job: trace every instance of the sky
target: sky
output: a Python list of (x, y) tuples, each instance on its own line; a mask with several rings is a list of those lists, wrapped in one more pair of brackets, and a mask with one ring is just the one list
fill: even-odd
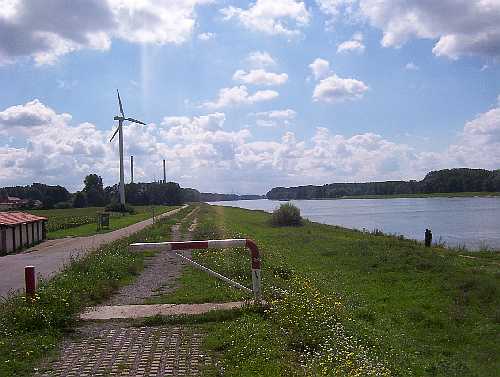
[(134, 155), (134, 180), (146, 182), (162, 179), (162, 160), (166, 159), (167, 179), (206, 192), (263, 194), (275, 186), (409, 179), (421, 179), (431, 170), (458, 167), (500, 169), (500, 0), (261, 0), (253, 1), (197, 0), (0, 0), (0, 187), (38, 182), (64, 185), (73, 192), (82, 188), (85, 175), (97, 172), (108, 186), (119, 181), (118, 140), (108, 141), (117, 125), (113, 118), (118, 112), (116, 89), (120, 91), (126, 116), (144, 121), (148, 125), (124, 124), (125, 180), (130, 181), (129, 156)]

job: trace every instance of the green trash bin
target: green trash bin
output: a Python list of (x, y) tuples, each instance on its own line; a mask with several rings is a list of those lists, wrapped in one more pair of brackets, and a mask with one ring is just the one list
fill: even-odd
[(110, 214), (108, 213), (99, 213), (98, 216), (98, 230), (106, 228), (109, 229), (109, 225), (110, 223), (109, 218), (110, 220)]

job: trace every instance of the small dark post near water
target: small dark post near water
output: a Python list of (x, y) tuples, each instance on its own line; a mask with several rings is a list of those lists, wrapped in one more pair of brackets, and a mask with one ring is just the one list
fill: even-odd
[(430, 229), (426, 229), (425, 232), (425, 247), (430, 247), (432, 242), (432, 231)]

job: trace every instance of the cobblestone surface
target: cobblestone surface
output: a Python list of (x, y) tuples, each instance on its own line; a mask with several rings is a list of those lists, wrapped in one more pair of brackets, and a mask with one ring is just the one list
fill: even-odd
[(60, 358), (48, 367), (49, 371), (37, 373), (35, 377), (84, 376), (194, 376), (199, 375), (201, 367), (211, 361), (200, 351), (202, 334), (192, 329), (184, 327), (108, 327), (77, 340), (66, 342)]

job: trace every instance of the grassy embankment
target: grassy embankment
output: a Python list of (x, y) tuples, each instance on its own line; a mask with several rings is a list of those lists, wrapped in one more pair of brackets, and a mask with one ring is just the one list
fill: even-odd
[(457, 192), (453, 193), (432, 193), (424, 194), (426, 193), (414, 194), (404, 194), (382, 195), (362, 195), (344, 196), (339, 199), (380, 199), (403, 198), (422, 198), (445, 197), (449, 198), (458, 197), (493, 197), (500, 196), (500, 192)]
[(151, 254), (130, 253), (127, 246), (132, 242), (145, 241), (168, 241), (170, 227), (189, 212), (187, 207), (172, 217), (168, 217), (130, 237), (109, 244), (88, 255), (82, 259), (71, 264), (62, 272), (49, 281), (43, 283), (38, 287), (36, 299), (27, 301), (21, 296), (10, 297), (0, 302), (0, 376), (26, 376), (32, 374), (36, 365), (43, 359), (54, 354), (58, 344), (62, 339), (65, 332), (70, 331), (75, 324), (76, 315), (85, 307), (99, 302), (109, 296), (120, 286), (131, 282), (143, 267), (144, 258)]
[(48, 218), (48, 231), (47, 238), (52, 239), (67, 237), (88, 236), (96, 234), (105, 233), (125, 227), (152, 217), (153, 211), (153, 207), (155, 216), (178, 207), (174, 206), (134, 206), (136, 214), (129, 214), (111, 213), (109, 228), (97, 230), (97, 213), (104, 211), (104, 207), (95, 207), (68, 209), (38, 210), (28, 211), (36, 215), (44, 216)]
[[(178, 318), (182, 322), (193, 323), (202, 322), (208, 336), (204, 345), (220, 359), (220, 365), (228, 376), (273, 376), (316, 375), (353, 376), (498, 376), (500, 372), (500, 287), (500, 255), (486, 252), (471, 253), (476, 259), (464, 258), (452, 251), (441, 248), (426, 249), (419, 243), (390, 236), (369, 234), (337, 227), (308, 222), (302, 227), (275, 228), (268, 225), (269, 213), (234, 208), (203, 206), (200, 212), (200, 224), (196, 237), (202, 239), (223, 237), (252, 238), (261, 246), (263, 257), (263, 289), (271, 307), (262, 313), (251, 310), (192, 318)], [(156, 298), (156, 302), (191, 302), (230, 301), (248, 296), (197, 270), (188, 267), (181, 278), (182, 286), (173, 294)], [(249, 260), (245, 249), (194, 252), (195, 259), (223, 274), (250, 286)], [(146, 323), (174, 323), (176, 319), (153, 318)]]

